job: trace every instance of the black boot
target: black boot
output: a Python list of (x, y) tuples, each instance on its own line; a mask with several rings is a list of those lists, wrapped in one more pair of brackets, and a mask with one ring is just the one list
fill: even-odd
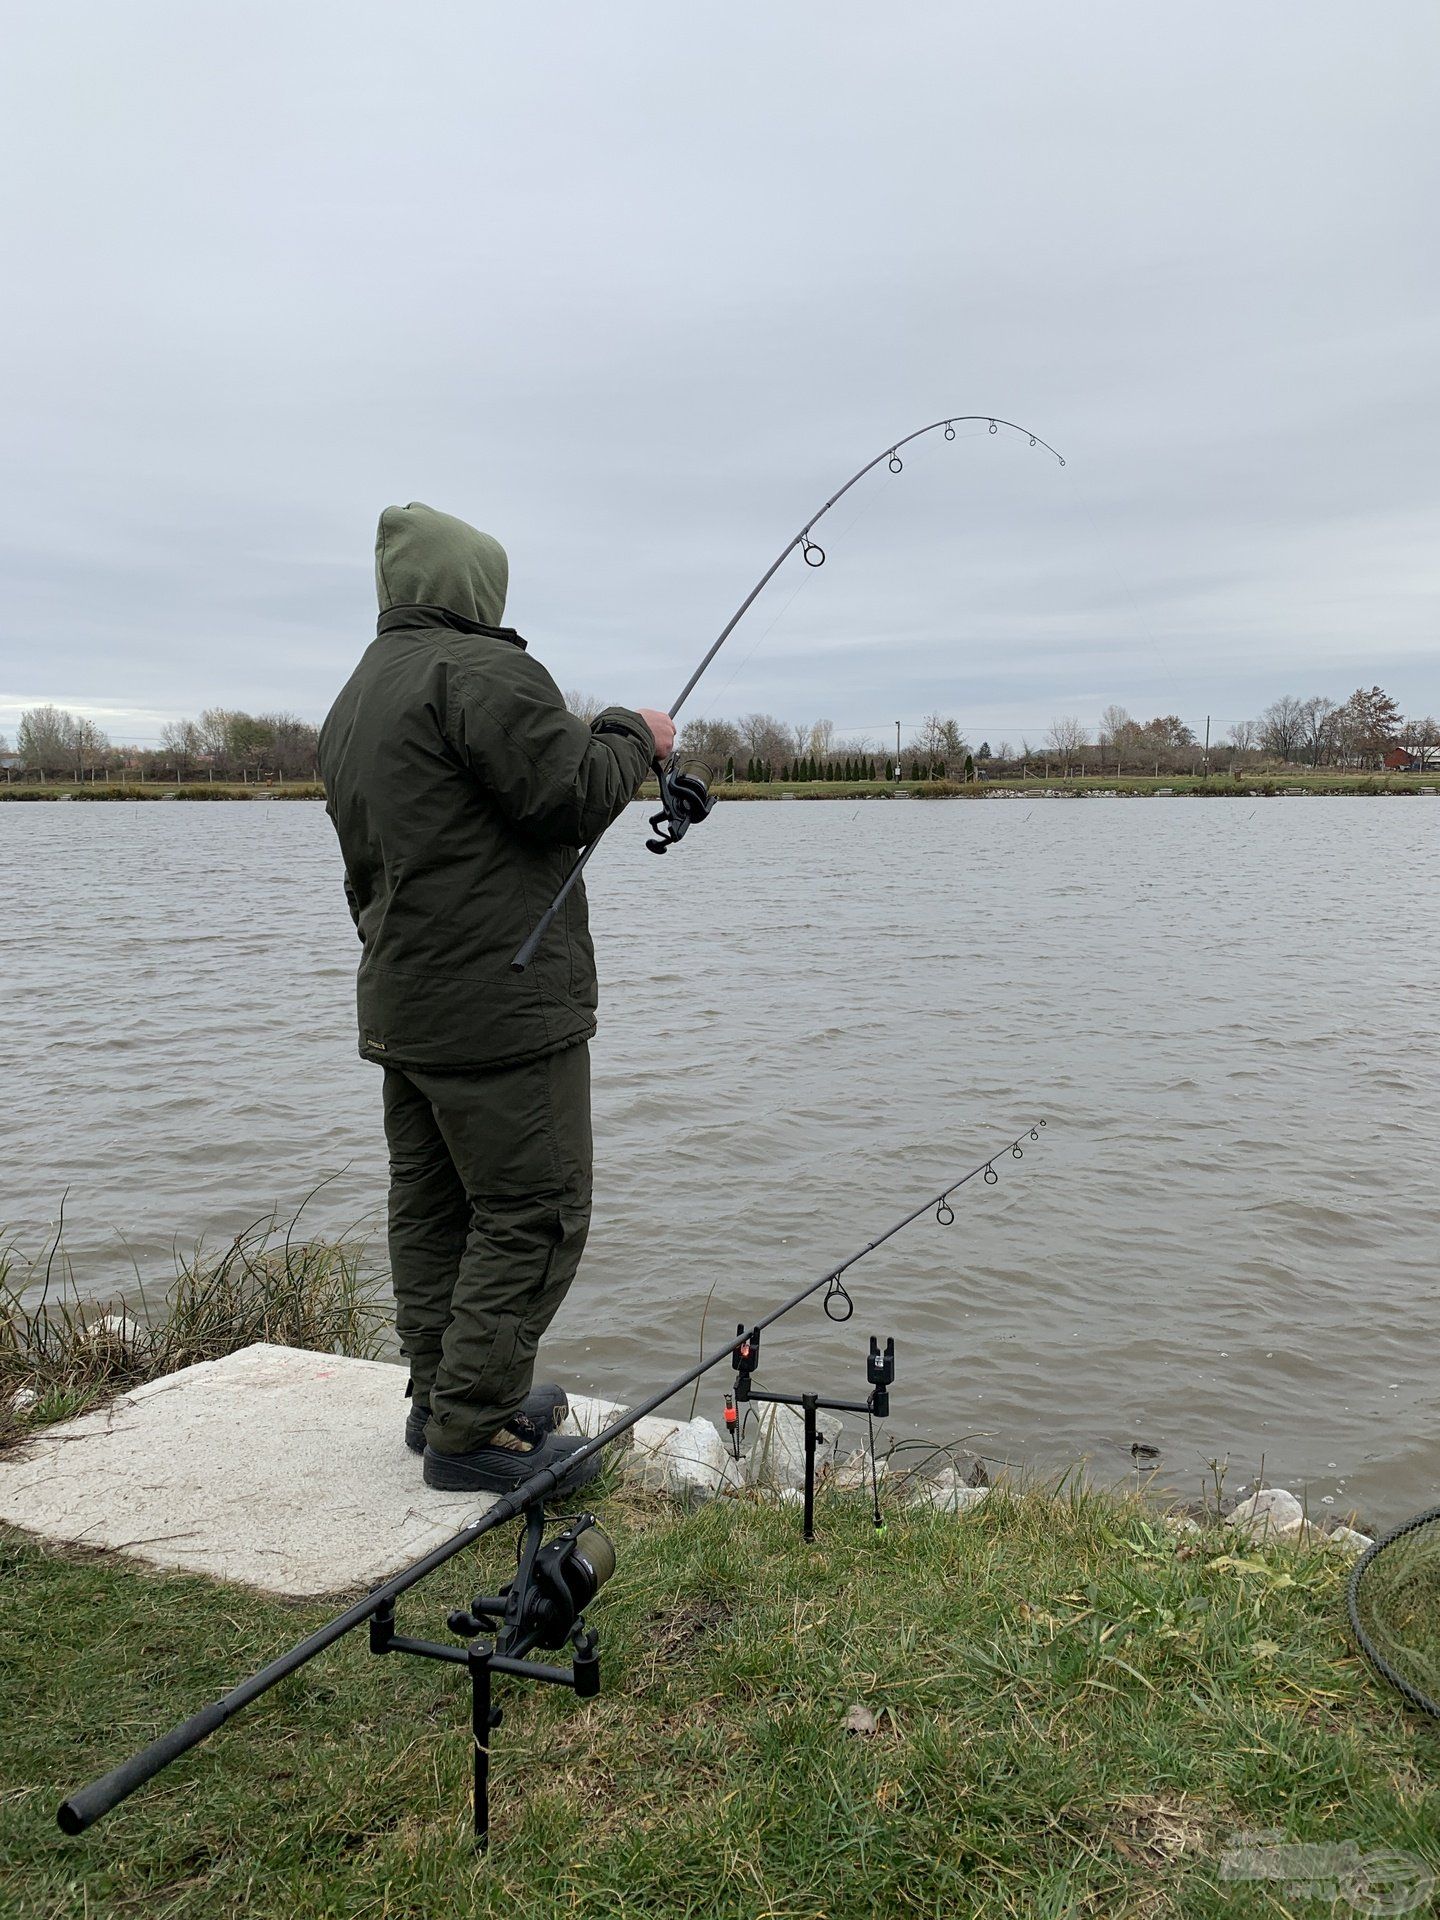
[[(560, 1426), (568, 1415), (569, 1403), (564, 1390), (556, 1384), (547, 1383), (533, 1387), (518, 1411), (507, 1424), (512, 1432), (526, 1441), (537, 1441)], [(426, 1451), (425, 1429), (430, 1415), (429, 1403), (416, 1398), (411, 1401), (405, 1424), (406, 1447), (417, 1454)]]
[[(446, 1454), (425, 1446), (423, 1476), (426, 1486), (440, 1490), (509, 1493), (541, 1468), (563, 1469), (564, 1460), (588, 1444), (583, 1438), (558, 1435), (552, 1431), (535, 1443), (505, 1444), (514, 1439), (513, 1428), (507, 1427), (491, 1442), (461, 1454)], [(572, 1475), (561, 1477), (560, 1486), (567, 1493), (591, 1483), (600, 1473), (602, 1462), (598, 1452), (579, 1463)]]

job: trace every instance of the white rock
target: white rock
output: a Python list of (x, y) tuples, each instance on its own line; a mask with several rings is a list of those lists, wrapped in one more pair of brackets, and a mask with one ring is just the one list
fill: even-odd
[(626, 1464), (626, 1473), (645, 1493), (716, 1494), (723, 1486), (738, 1483), (738, 1468), (719, 1433), (707, 1419), (682, 1421), (649, 1415), (635, 1424), (632, 1450)]
[(1372, 1537), (1346, 1525), (1338, 1525), (1325, 1538), (1324, 1545), (1330, 1550), (1355, 1555), (1363, 1552), (1374, 1544)]
[(124, 1309), (118, 1312), (108, 1312), (89, 1324), (85, 1331), (85, 1338), (90, 1341), (107, 1340), (130, 1346), (138, 1339), (142, 1331), (142, 1324)]
[(989, 1496), (989, 1486), (970, 1487), (953, 1468), (947, 1468), (928, 1478), (912, 1483), (910, 1494), (911, 1504), (928, 1507), (946, 1513), (959, 1514), (975, 1508)]
[(1298, 1536), (1305, 1519), (1304, 1508), (1299, 1499), (1289, 1491), (1281, 1488), (1267, 1488), (1257, 1492), (1241, 1503), (1229, 1516), (1229, 1523), (1255, 1543)]
[[(751, 1486), (774, 1488), (803, 1486), (805, 1469), (804, 1418), (800, 1410), (787, 1406), (752, 1402), (746, 1428), (749, 1443), (745, 1458), (745, 1478)], [(819, 1417), (816, 1462), (817, 1477), (835, 1457), (842, 1425), (834, 1415), (822, 1412)]]
[[(860, 1492), (869, 1493), (872, 1489), (872, 1463), (870, 1453), (863, 1448), (851, 1454), (847, 1460), (832, 1469), (827, 1484), (836, 1491), (846, 1493)], [(885, 1485), (890, 1472), (888, 1462), (882, 1459), (874, 1463), (876, 1476), (881, 1486)]]
[[(570, 1410), (559, 1431), (566, 1435), (593, 1438), (627, 1411), (622, 1404), (591, 1396), (574, 1394), (568, 1395)], [(622, 1447), (630, 1444), (632, 1435), (624, 1434), (613, 1444)]]

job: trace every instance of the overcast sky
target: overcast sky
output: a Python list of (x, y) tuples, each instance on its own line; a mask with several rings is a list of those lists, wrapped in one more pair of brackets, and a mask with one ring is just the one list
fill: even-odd
[(823, 570), (789, 563), (722, 653), (689, 710), (819, 718), (875, 736), (938, 708), (978, 739), (1038, 739), (1056, 714), (1093, 722), (1108, 702), (1225, 726), (1285, 692), (1345, 694), (1377, 680), (1411, 713), (1440, 711), (1438, 8), (1424, 4), (786, 4), (174, 4), (54, 4), (10, 13), (0, 99), (3, 410), (0, 414), (0, 731), (42, 699), (93, 713), (116, 739), (152, 741), (164, 720), (217, 704), (321, 715), (373, 630), (373, 524), (383, 504), (419, 498), (493, 531), (511, 551), (511, 618), (566, 687), (662, 706), (778, 547), (861, 461), (937, 415), (990, 411), (1021, 422), (1064, 452), (1067, 467), (1009, 435), (926, 439), (893, 480), (882, 466), (827, 521)]

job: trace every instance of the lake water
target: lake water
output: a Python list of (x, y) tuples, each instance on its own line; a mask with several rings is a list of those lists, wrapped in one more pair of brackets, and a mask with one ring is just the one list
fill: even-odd
[[(896, 1430), (1051, 1469), (1085, 1455), (1105, 1478), (1128, 1471), (1132, 1442), (1157, 1447), (1163, 1483), (1196, 1494), (1211, 1458), (1229, 1456), (1229, 1487), (1266, 1477), (1383, 1521), (1440, 1498), (1437, 1232), (1440, 1228), (1439, 799), (1288, 798), (727, 804), (662, 862), (645, 853), (639, 807), (617, 826), (590, 869), (604, 1003), (595, 1059), (598, 1203), (589, 1254), (547, 1348), (550, 1372), (620, 1399), (659, 1382), (693, 1355), (707, 1297), (710, 1341), (855, 1247), (1037, 1117), (1049, 1122), (1040, 1144), (958, 1196), (953, 1227), (922, 1220), (854, 1271), (855, 1318), (842, 1329), (808, 1306), (768, 1335), (762, 1384), (863, 1398), (866, 1335), (897, 1336)], [(354, 1054), (351, 983), (356, 956), (330, 825), (316, 803), (0, 805), (5, 901), (0, 933), (7, 1066), (0, 1216), (27, 1251), (39, 1247), (66, 1191), (67, 1238), (82, 1286), (99, 1295), (126, 1284), (125, 1242), (146, 1274), (165, 1271), (172, 1242), (221, 1237), (333, 1175), (307, 1216), (326, 1231), (379, 1216), (385, 1174), (377, 1072)], [(711, 1375), (699, 1407), (718, 1419), (723, 1382)]]

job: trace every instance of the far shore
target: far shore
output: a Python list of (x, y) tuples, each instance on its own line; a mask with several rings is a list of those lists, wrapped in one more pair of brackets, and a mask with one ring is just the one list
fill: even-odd
[[(1440, 795), (1440, 779), (1434, 774), (1287, 769), (1209, 775), (1072, 775), (1058, 771), (975, 781), (717, 782), (711, 789), (717, 801), (952, 799), (1079, 797), (1205, 797), (1258, 798), (1292, 794), (1321, 796)], [(17, 781), (0, 785), (0, 801), (324, 801), (324, 788), (318, 781), (268, 782), (50, 781), (42, 783)], [(637, 797), (643, 801), (658, 798), (654, 781), (647, 781)]]

